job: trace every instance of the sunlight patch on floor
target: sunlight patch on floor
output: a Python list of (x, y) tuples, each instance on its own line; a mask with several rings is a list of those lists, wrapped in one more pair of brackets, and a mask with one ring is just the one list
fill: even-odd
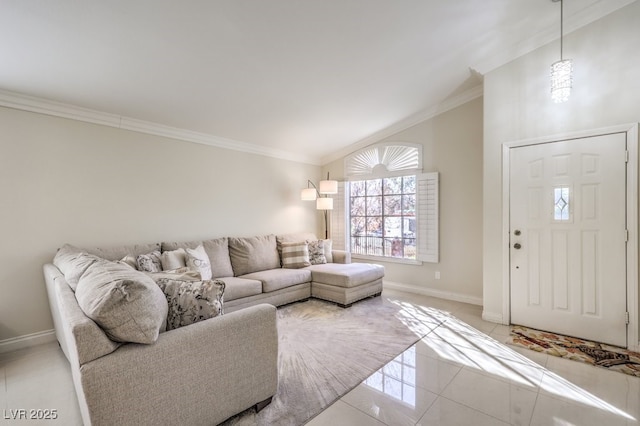
[[(418, 336), (426, 336), (421, 340), (441, 358), (484, 372), (503, 380), (505, 379), (520, 386), (538, 391), (542, 389), (559, 397), (608, 412), (632, 421), (636, 421), (634, 417), (548, 370), (455, 317), (454, 315), (446, 311), (395, 300), (389, 300), (401, 307), (398, 317), (403, 324)], [(569, 424), (559, 418), (557, 425)]]

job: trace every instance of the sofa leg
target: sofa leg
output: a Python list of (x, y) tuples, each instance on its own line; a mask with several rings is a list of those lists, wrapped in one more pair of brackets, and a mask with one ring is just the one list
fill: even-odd
[[(365, 300), (364, 299), (360, 299), (360, 300), (348, 304), (344, 304), (336, 303), (339, 307), (343, 308), (347, 308), (351, 307), (354, 303), (356, 303), (361, 300)], [(381, 295), (381, 292), (367, 297), (365, 298), (373, 298), (377, 297)]]
[(256, 404), (255, 405), (256, 413), (260, 412), (263, 409), (272, 402), (272, 397), (270, 397)]

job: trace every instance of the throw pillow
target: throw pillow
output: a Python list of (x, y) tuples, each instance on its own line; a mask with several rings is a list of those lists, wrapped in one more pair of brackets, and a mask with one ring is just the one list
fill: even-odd
[(133, 269), (137, 270), (137, 263), (136, 259), (137, 258), (132, 255), (127, 255), (121, 259), (116, 263), (119, 263), (124, 264), (129, 266)]
[(332, 246), (332, 240), (330, 239), (324, 239), (326, 240), (321, 240), (323, 241), (325, 258), (327, 263), (333, 263)]
[(74, 292), (76, 290), (79, 280), (88, 268), (94, 263), (100, 259), (96, 256), (87, 253), (69, 244), (66, 244), (58, 250), (53, 260), (53, 264), (62, 272), (65, 277), (65, 279)]
[(281, 246), (282, 252), (282, 267), (294, 269), (300, 268), (311, 265), (309, 258), (309, 250), (307, 242), (289, 243), (283, 242)]
[(128, 265), (121, 264), (105, 260), (98, 260), (88, 268), (79, 280), (75, 295), (79, 305), (86, 315), (93, 320), (104, 330), (108, 337), (117, 342), (132, 342), (146, 344), (154, 343), (157, 339), (160, 332), (164, 330), (168, 310), (166, 300), (163, 293), (152, 279), (142, 272), (131, 269)]
[(310, 263), (313, 265), (318, 264), (323, 264), (328, 263), (324, 251), (324, 240), (316, 240), (314, 241), (308, 241)]
[(138, 270), (146, 272), (158, 272), (162, 271), (161, 256), (159, 249), (150, 253), (137, 256), (136, 261)]
[(166, 251), (162, 253), (161, 258), (161, 264), (163, 270), (172, 270), (187, 266), (186, 265), (186, 252), (183, 247), (178, 249), (170, 251)]
[(211, 265), (207, 254), (204, 249), (203, 245), (199, 245), (196, 249), (186, 249), (186, 266), (190, 269), (199, 272), (203, 280), (209, 280), (212, 278), (212, 274)]
[(215, 317), (223, 314), (223, 296), (225, 287), (225, 283), (220, 280), (210, 280), (192, 281), (167, 278), (161, 278), (156, 281), (158, 286), (163, 292), (168, 303), (167, 330), (171, 330), (200, 321)]

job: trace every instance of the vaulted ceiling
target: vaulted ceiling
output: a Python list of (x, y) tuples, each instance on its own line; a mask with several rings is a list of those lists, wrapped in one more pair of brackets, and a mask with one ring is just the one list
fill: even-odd
[[(362, 144), (414, 123), (451, 99), (477, 95), (484, 73), (559, 37), (560, 3), (547, 0), (188, 0), (3, 0), (0, 5), (0, 100), (16, 93), (188, 131), (214, 142), (246, 148), (320, 165)], [(565, 32), (572, 31), (628, 4), (634, 0), (565, 0)]]

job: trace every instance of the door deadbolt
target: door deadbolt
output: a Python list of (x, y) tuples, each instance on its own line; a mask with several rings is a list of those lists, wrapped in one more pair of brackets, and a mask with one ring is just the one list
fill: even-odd
[(520, 243), (515, 243), (513, 247), (516, 249), (521, 249), (521, 247), (522, 247)]
[(514, 235), (519, 236), (521, 235), (521, 231), (517, 229), (514, 231)]

